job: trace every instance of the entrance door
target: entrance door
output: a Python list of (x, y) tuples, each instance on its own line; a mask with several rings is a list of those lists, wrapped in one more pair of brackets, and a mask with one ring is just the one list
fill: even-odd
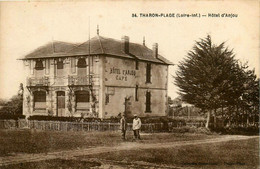
[(57, 94), (57, 116), (64, 116), (65, 114), (65, 92), (63, 91), (58, 91)]
[(131, 114), (131, 99), (130, 101), (131, 97), (129, 97), (127, 98), (126, 96), (125, 101), (125, 113), (126, 117), (129, 117)]

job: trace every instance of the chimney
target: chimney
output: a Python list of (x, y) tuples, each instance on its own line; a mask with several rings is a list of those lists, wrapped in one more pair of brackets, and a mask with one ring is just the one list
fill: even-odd
[(154, 58), (158, 58), (158, 43), (154, 43), (153, 46), (153, 56)]
[(99, 37), (99, 25), (97, 25), (97, 34)]
[(127, 36), (123, 36), (121, 39), (121, 47), (122, 51), (124, 51), (127, 55), (129, 52), (129, 37)]
[(145, 35), (143, 38), (143, 46), (145, 46)]

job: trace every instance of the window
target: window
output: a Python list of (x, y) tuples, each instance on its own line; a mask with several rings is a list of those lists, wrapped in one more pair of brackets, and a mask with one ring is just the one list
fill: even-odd
[(138, 85), (136, 85), (135, 92), (135, 101), (138, 101)]
[(63, 76), (63, 65), (64, 67), (63, 61), (58, 61), (57, 64), (57, 76), (59, 77)]
[(76, 104), (77, 110), (80, 109), (88, 109), (89, 107), (89, 103), (88, 105), (90, 98), (90, 96), (88, 91), (77, 91), (76, 93), (75, 91), (76, 100)]
[(38, 110), (42, 110), (46, 109), (46, 92), (42, 91), (38, 91), (34, 92), (34, 109)]
[(147, 91), (146, 94), (146, 110), (144, 111), (148, 112), (151, 112), (151, 95), (150, 91)]
[(57, 69), (63, 69), (63, 61), (58, 61), (57, 64)]
[(85, 58), (80, 58), (78, 61), (77, 65), (78, 69), (78, 76), (85, 76), (86, 75), (87, 67), (86, 69), (87, 66)]
[(43, 70), (44, 69), (43, 64), (41, 60), (37, 60), (36, 62), (35, 69), (38, 70)]
[(151, 64), (149, 63), (147, 63), (146, 72), (146, 83), (151, 83)]
[(136, 59), (136, 70), (140, 69), (139, 68), (139, 63)]
[(36, 73), (36, 77), (43, 77), (44, 76), (44, 72), (43, 69), (44, 69), (42, 60), (37, 60), (35, 66)]
[(106, 94), (105, 99), (105, 104), (107, 105), (109, 102), (109, 94)]

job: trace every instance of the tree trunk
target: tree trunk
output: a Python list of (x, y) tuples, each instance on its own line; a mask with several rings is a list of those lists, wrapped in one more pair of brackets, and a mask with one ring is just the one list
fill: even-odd
[(209, 124), (210, 120), (211, 111), (212, 110), (208, 111), (207, 116), (206, 126), (204, 126), (208, 129), (209, 128)]
[(214, 112), (214, 128), (218, 127), (217, 126), (217, 109), (215, 107)]
[(223, 119), (224, 113), (224, 109), (222, 104), (221, 111), (221, 115)]
[(246, 116), (247, 114), (247, 128), (249, 125), (249, 113), (248, 110)]

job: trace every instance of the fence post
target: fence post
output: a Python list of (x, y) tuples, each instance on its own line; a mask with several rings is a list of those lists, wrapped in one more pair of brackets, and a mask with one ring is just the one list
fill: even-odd
[(81, 124), (81, 131), (83, 131), (83, 121)]

